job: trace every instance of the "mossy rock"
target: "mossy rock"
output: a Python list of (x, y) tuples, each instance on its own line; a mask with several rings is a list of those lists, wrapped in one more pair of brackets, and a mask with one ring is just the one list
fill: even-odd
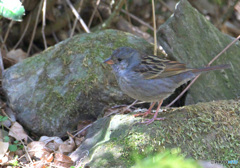
[(17, 118), (25, 128), (38, 135), (56, 135), (61, 136), (66, 135), (66, 131), (73, 131), (80, 120), (95, 119), (101, 115), (104, 107), (115, 104), (130, 103), (132, 100), (121, 92), (117, 84), (114, 76), (111, 72), (111, 67), (103, 64), (103, 61), (110, 56), (113, 50), (119, 47), (126, 46), (132, 47), (150, 54), (153, 52), (153, 46), (143, 39), (135, 36), (131, 34), (115, 30), (107, 30), (99, 32), (77, 35), (58, 44), (33, 57), (27, 59), (7, 69), (4, 74), (3, 79), (3, 88), (8, 99), (8, 104), (17, 114)]
[[(187, 0), (181, 0), (177, 5), (174, 13), (164, 24), (160, 26), (158, 34), (157, 33), (159, 43), (167, 53), (170, 56), (179, 61), (184, 63), (191, 68), (198, 68), (206, 66), (210, 60), (211, 60), (230, 43), (232, 42), (234, 38), (222, 33), (201, 14), (196, 9), (191, 6)], [(190, 89), (187, 96), (185, 104), (194, 104), (200, 102), (206, 102), (214, 100), (236, 99), (240, 94), (240, 81), (239, 74), (240, 68), (239, 64), (240, 60), (240, 45), (238, 41), (237, 43), (233, 45), (212, 64), (214, 65), (227, 64), (231, 64), (231, 69), (203, 73)]]
[[(166, 117), (166, 120), (162, 121), (156, 121), (149, 125), (139, 123), (142, 118), (134, 118), (133, 114), (123, 115), (117, 115), (100, 119), (95, 122), (89, 129), (85, 140), (75, 152), (69, 156), (75, 161), (81, 161), (82, 165), (88, 165), (91, 167), (130, 167), (140, 160), (166, 150), (179, 148), (184, 156), (197, 160), (216, 161), (224, 161), (233, 160), (239, 157), (240, 149), (238, 147), (240, 144), (240, 132), (240, 100), (231, 100), (227, 101), (219, 101), (207, 103), (199, 103), (195, 105), (185, 106), (180, 108), (168, 109), (160, 114), (159, 117)], [(228, 165), (225, 161), (224, 165)]]

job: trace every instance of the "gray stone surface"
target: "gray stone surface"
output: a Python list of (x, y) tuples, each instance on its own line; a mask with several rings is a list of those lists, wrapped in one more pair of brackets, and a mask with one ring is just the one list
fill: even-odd
[(141, 38), (120, 31), (112, 30), (106, 30), (100, 32), (77, 35), (60, 43), (33, 57), (27, 59), (11, 67), (5, 71), (3, 79), (3, 87), (7, 96), (9, 105), (17, 114), (17, 118), (23, 126), (38, 135), (57, 135), (59, 136), (66, 135), (66, 131), (71, 131), (76, 128), (77, 123), (81, 120), (90, 119), (96, 119), (101, 113), (104, 107), (115, 104), (129, 103), (133, 101), (121, 92), (117, 84), (114, 76), (111, 72), (111, 67), (103, 64), (104, 60), (111, 55), (112, 51), (117, 48), (123, 46), (129, 46), (152, 54), (153, 50), (153, 46)]
[[(240, 100), (223, 100), (225, 101), (220, 101), (204, 103), (199, 103), (195, 105), (191, 105), (173, 109), (167, 109), (167, 111), (159, 114), (159, 117), (166, 117), (166, 120), (162, 121), (156, 121), (150, 125), (140, 124), (141, 118), (134, 118), (132, 114), (124, 115), (117, 115), (103, 118), (94, 122), (87, 132), (86, 138), (76, 151), (70, 155), (73, 161), (81, 163), (82, 168), (85, 164), (91, 167), (103, 167), (107, 168), (116, 167), (122, 168), (129, 167), (142, 160), (157, 153), (163, 152), (167, 149), (181, 149), (181, 153), (196, 160), (212, 161), (222, 161), (233, 160), (239, 156), (240, 148), (235, 147), (240, 145), (239, 139), (240, 137), (239, 132), (240, 116), (239, 112), (240, 106)], [(212, 168), (218, 166), (211, 164)], [(204, 164), (207, 168), (210, 164)], [(226, 161), (224, 164), (227, 165)]]
[[(189, 67), (196, 68), (205, 66), (208, 62), (228, 45), (234, 38), (222, 33), (194, 8), (189, 4), (187, 0), (181, 0), (179, 4), (176, 7), (174, 14), (161, 26), (157, 35), (159, 44), (163, 46), (164, 50), (172, 57), (181, 62), (186, 63)], [(213, 65), (224, 64), (231, 64), (232, 69), (204, 73), (191, 88), (186, 100), (186, 104), (193, 104), (199, 102), (205, 102), (215, 100), (228, 99), (237, 98), (240, 94), (240, 79), (239, 74), (240, 68), (239, 64), (240, 60), (240, 45), (239, 42), (234, 45), (222, 55), (220, 57)]]

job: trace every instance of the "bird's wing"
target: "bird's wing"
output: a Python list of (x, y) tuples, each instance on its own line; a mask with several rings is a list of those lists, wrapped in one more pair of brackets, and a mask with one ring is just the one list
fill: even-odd
[(140, 72), (146, 80), (147, 79), (154, 79), (163, 78), (175, 75), (191, 70), (193, 69), (190, 69), (186, 68), (185, 64), (181, 63), (180, 63), (177, 61), (173, 61), (165, 59), (161, 59), (160, 57), (152, 55), (144, 55), (142, 58), (142, 63), (132, 69), (136, 72)]

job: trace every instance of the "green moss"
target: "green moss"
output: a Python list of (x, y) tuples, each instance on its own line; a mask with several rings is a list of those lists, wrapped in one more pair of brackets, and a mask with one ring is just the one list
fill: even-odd
[[(126, 167), (130, 167), (135, 164), (135, 163), (155, 154), (164, 152), (167, 149), (179, 148), (184, 156), (198, 160), (208, 160), (225, 161), (237, 159), (240, 151), (240, 140), (239, 130), (240, 132), (239, 123), (240, 119), (238, 113), (240, 102), (230, 101), (220, 101), (222, 102), (202, 103), (178, 109), (169, 109), (160, 116), (164, 115), (167, 119), (164, 121), (159, 122), (157, 121), (148, 126), (143, 124), (137, 124), (138, 120), (130, 125), (122, 131), (118, 131), (119, 135), (115, 135), (116, 131), (111, 132), (111, 136), (116, 137), (111, 139), (102, 145), (110, 147), (108, 148), (115, 148), (117, 145), (120, 149), (121, 156), (118, 158)], [(184, 159), (182, 158), (182, 163), (184, 163)]]

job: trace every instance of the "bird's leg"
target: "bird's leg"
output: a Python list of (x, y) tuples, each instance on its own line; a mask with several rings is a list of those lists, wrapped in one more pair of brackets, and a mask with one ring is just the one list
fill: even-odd
[(145, 117), (149, 115), (150, 113), (151, 115), (151, 111), (154, 106), (156, 102), (153, 102), (150, 106), (148, 110), (144, 113), (139, 113), (134, 115), (134, 117), (143, 116)]
[(159, 103), (159, 104), (154, 115), (152, 119), (148, 119), (144, 122), (142, 123), (146, 123), (148, 125), (155, 121), (156, 120), (163, 120), (166, 118), (157, 118), (158, 112), (163, 102), (163, 101), (162, 99)]

